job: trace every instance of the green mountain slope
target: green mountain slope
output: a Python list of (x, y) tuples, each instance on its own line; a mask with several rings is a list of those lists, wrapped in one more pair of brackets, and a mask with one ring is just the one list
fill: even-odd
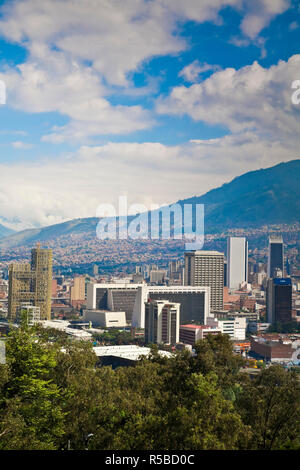
[(264, 225), (279, 224), (291, 224), (300, 221), (300, 160), (295, 160), (286, 163), (282, 163), (273, 167), (247, 173), (216, 189), (210, 191), (204, 195), (179, 202), (184, 203), (205, 204), (205, 220), (206, 230), (221, 230), (225, 228), (242, 227), (240, 228), (260, 227)]

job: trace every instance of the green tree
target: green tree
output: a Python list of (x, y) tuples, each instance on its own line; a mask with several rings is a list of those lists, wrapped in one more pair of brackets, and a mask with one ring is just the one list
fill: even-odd
[(35, 333), (35, 327), (28, 326), (26, 318), (23, 318), (21, 325), (10, 333), (6, 345), (7, 359), (6, 378), (1, 388), (1, 409), (0, 448), (35, 449), (55, 449), (64, 431), (63, 423), (64, 417), (60, 404), (60, 389), (53, 379), (51, 374), (56, 364), (56, 348), (52, 345), (41, 340)]
[(196, 356), (191, 359), (191, 367), (193, 372), (198, 372), (204, 375), (210, 374), (211, 372), (215, 373), (218, 379), (218, 383), (222, 390), (223, 396), (233, 402), (235, 401), (237, 396), (240, 392), (240, 370), (244, 363), (243, 357), (234, 353), (233, 351), (232, 342), (229, 335), (221, 334), (216, 335), (209, 335), (204, 339), (195, 344)]
[(236, 408), (240, 413), (245, 424), (250, 425), (253, 431), (252, 438), (250, 442), (250, 448), (255, 449), (262, 449), (299, 448), (300, 428), (300, 385), (297, 376), (294, 372), (289, 372), (279, 365), (274, 365), (269, 368), (261, 371), (259, 375), (253, 379), (246, 378), (242, 388), (242, 392), (239, 396), (236, 404)]

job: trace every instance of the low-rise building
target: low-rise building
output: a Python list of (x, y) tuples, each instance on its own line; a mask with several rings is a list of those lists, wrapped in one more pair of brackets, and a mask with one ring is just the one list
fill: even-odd
[(125, 311), (121, 312), (117, 312), (105, 310), (84, 310), (83, 315), (83, 319), (87, 322), (91, 322), (93, 326), (97, 326), (105, 328), (114, 327), (122, 328), (127, 326), (126, 315)]
[[(99, 359), (101, 365), (106, 366), (112, 366), (113, 369), (117, 367), (124, 366), (134, 366), (140, 358), (144, 357), (148, 357), (151, 353), (151, 349), (147, 347), (142, 347), (134, 345), (124, 345), (120, 346), (99, 346), (92, 348)], [(159, 355), (163, 357), (172, 357), (172, 353), (165, 351), (159, 351)]]
[(289, 362), (292, 360), (293, 350), (291, 342), (287, 343), (288, 342), (269, 340), (260, 336), (251, 336), (251, 352), (255, 354), (261, 358), (267, 361), (274, 362)]
[(220, 328), (215, 328), (204, 325), (186, 324), (188, 325), (181, 325), (179, 332), (179, 338), (180, 342), (194, 346), (196, 342), (205, 338), (208, 334), (212, 334), (216, 335), (222, 332)]
[(227, 334), (234, 340), (244, 340), (246, 336), (246, 318), (241, 317), (237, 317), (219, 318), (219, 319), (212, 317), (208, 317), (207, 321), (207, 325), (215, 328), (219, 328), (223, 334)]

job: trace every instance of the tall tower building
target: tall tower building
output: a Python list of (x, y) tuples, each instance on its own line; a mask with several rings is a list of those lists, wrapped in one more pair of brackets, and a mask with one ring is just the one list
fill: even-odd
[(94, 265), (93, 268), (93, 275), (96, 276), (98, 275), (98, 265)]
[(71, 301), (85, 300), (85, 277), (81, 276), (78, 276), (74, 278), (74, 284), (71, 288), (71, 293), (70, 298), (71, 296)]
[(273, 278), (277, 277), (277, 272), (278, 270), (282, 272), (282, 276), (284, 277), (284, 257), (283, 240), (282, 236), (275, 235), (271, 235), (269, 239), (268, 262), (268, 271), (267, 273), (269, 278)]
[(40, 307), (40, 313), (41, 319), (51, 319), (51, 305), (52, 283), (52, 250), (46, 249), (41, 249), (39, 245), (34, 249), (32, 249), (31, 254), (31, 268), (33, 276), (33, 289), (35, 296), (35, 300), (34, 304), (36, 307)]
[(180, 303), (171, 303), (166, 300), (153, 300), (145, 303), (145, 340), (146, 344), (153, 343), (162, 343), (174, 345), (179, 342), (180, 316)]
[(216, 251), (193, 251), (185, 253), (185, 285), (198, 286), (206, 286), (210, 287), (210, 306), (211, 310), (222, 310), (223, 308), (224, 269), (224, 254)]
[(248, 280), (248, 243), (245, 237), (228, 237), (227, 242), (227, 286), (232, 289), (238, 289), (241, 283)]
[(32, 291), (32, 273), (30, 268), (30, 264), (12, 263), (9, 267), (9, 280), (8, 303), (8, 318), (11, 320), (16, 320), (20, 307), (24, 303), (33, 303), (34, 299), (34, 294)]
[(292, 284), (290, 278), (272, 278), (268, 280), (267, 287), (267, 298), (266, 296), (267, 304), (267, 319), (268, 323), (274, 323), (276, 322), (281, 323), (292, 322)]
[(51, 305), (52, 283), (52, 250), (42, 249), (39, 246), (31, 251), (31, 265), (27, 264), (21, 264), (13, 263), (9, 268), (9, 287), (8, 310), (8, 315), (9, 319), (14, 321), (17, 317), (21, 306), (25, 303), (40, 308), (40, 319), (51, 319)]

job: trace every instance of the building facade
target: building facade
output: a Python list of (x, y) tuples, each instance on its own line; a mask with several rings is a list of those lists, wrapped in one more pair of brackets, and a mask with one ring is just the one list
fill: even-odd
[(224, 269), (224, 254), (216, 251), (193, 251), (185, 253), (185, 285), (194, 286), (205, 286), (210, 287), (210, 306), (211, 310), (222, 310), (223, 308)]
[(71, 285), (71, 289), (70, 296), (71, 301), (84, 300), (85, 300), (85, 277), (83, 276), (78, 276), (74, 278), (74, 282), (72, 287)]
[(215, 328), (219, 328), (222, 334), (228, 334), (232, 340), (245, 340), (246, 336), (246, 329), (247, 327), (246, 318), (239, 317), (229, 318), (218, 318), (220, 319), (210, 317), (208, 320), (208, 326)]
[(227, 286), (232, 289), (238, 289), (241, 283), (248, 282), (248, 243), (245, 237), (228, 237), (227, 242)]
[(9, 286), (8, 309), (8, 318), (15, 321), (19, 308), (24, 304), (40, 307), (40, 319), (51, 319), (51, 306), (52, 284), (52, 250), (42, 249), (39, 246), (31, 251), (31, 264), (22, 264), (14, 263), (9, 266)]
[(278, 276), (278, 271), (281, 271), (283, 278), (284, 276), (284, 253), (283, 240), (282, 236), (274, 235), (269, 238), (268, 257), (268, 278), (274, 278)]
[(189, 286), (151, 286), (144, 284), (93, 284), (91, 283), (87, 285), (87, 309), (96, 310), (125, 311), (128, 324), (132, 324), (133, 327), (145, 328), (145, 304), (149, 299), (154, 300), (167, 300), (173, 303), (180, 303), (181, 307), (181, 321), (190, 321), (194, 320), (203, 324), (206, 322), (206, 318), (210, 315), (210, 291), (209, 287)]
[(150, 300), (145, 303), (145, 343), (166, 344), (174, 345), (179, 342), (180, 312), (180, 304), (176, 303), (172, 303), (166, 300)]
[(125, 312), (115, 312), (104, 310), (83, 310), (83, 317), (84, 321), (91, 322), (93, 326), (97, 327), (112, 328), (122, 328), (127, 326), (126, 317)]
[(286, 323), (292, 321), (292, 283), (290, 278), (276, 278), (268, 280), (267, 289), (266, 307), (267, 311), (267, 319), (268, 323)]
[(194, 346), (196, 342), (205, 338), (208, 334), (215, 335), (222, 333), (221, 329), (202, 325), (189, 324), (185, 325), (180, 325), (180, 342)]

